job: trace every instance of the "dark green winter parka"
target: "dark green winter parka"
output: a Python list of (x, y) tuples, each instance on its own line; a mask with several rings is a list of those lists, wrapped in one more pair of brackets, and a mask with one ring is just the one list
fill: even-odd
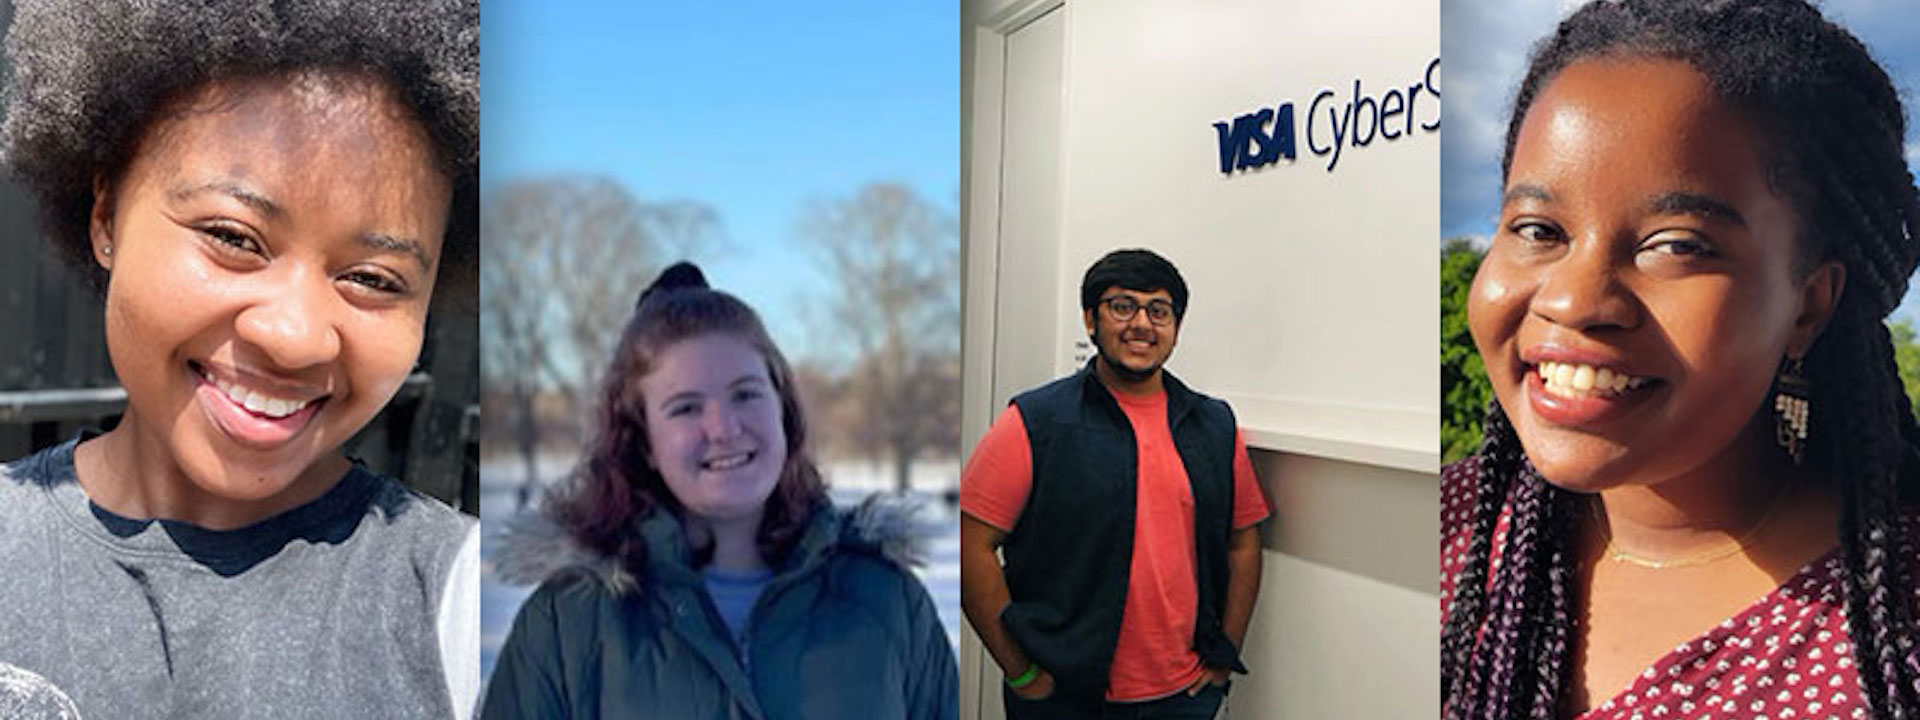
[(794, 549), (765, 588), (751, 613), (744, 647), (736, 646), (695, 571), (678, 519), (659, 511), (637, 523), (649, 556), (644, 574), (636, 578), (611, 558), (586, 551), (554, 523), (529, 516), (511, 526), (497, 573), (508, 580), (543, 583), (520, 610), (488, 684), (482, 716), (486, 720), (522, 718), (633, 718), (795, 720), (883, 719), (957, 720), (957, 663), (938, 615), (923, 585), (904, 567), (915, 552), (910, 513), (899, 504), (871, 501), (846, 512), (821, 505)]

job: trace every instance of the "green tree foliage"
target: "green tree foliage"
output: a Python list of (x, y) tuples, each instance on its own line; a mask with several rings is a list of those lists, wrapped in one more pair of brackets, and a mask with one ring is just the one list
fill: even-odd
[(1441, 306), (1442, 462), (1450, 462), (1471, 454), (1481, 442), (1481, 423), (1492, 394), (1482, 361), (1477, 352), (1468, 328), (1467, 301), (1473, 279), (1484, 253), (1466, 238), (1452, 238), (1443, 243), (1441, 263)]
[(1897, 318), (1887, 322), (1893, 344), (1899, 374), (1906, 391), (1911, 409), (1920, 417), (1920, 340), (1911, 319)]

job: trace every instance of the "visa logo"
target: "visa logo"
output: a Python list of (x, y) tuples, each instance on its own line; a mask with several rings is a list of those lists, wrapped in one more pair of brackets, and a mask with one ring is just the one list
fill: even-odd
[(1233, 118), (1231, 123), (1223, 121), (1212, 123), (1218, 137), (1220, 172), (1230, 175), (1234, 170), (1256, 168), (1270, 164), (1283, 157), (1290, 161), (1296, 159), (1293, 103), (1287, 101), (1274, 108), (1265, 108)]
[[(1440, 60), (1436, 55), (1410, 84), (1388, 84), (1382, 93), (1375, 84), (1372, 91), (1359, 77), (1353, 80), (1351, 95), (1343, 99), (1337, 91), (1324, 87), (1314, 95), (1301, 122), (1305, 147), (1315, 156), (1328, 158), (1325, 170), (1331, 173), (1340, 161), (1343, 148), (1363, 149), (1373, 144), (1376, 138), (1388, 143), (1413, 135), (1416, 127), (1428, 134), (1440, 130), (1441, 92), (1439, 80)], [(1296, 160), (1296, 119), (1292, 100), (1212, 124), (1217, 140), (1220, 173), (1231, 176), (1235, 171), (1255, 169), (1275, 163), (1283, 157), (1290, 162)], [(1432, 98), (1423, 103), (1423, 96)]]

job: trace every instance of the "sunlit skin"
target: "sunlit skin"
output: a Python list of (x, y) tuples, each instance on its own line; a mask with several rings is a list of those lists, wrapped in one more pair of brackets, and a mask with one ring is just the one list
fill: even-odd
[[(1497, 231), (1468, 301), (1471, 328), (1494, 388), (1534, 466), (1554, 485), (1602, 498), (1582, 538), (1584, 597), (1570, 710), (1579, 711), (1613, 696), (1665, 652), (1756, 600), (1835, 543), (1835, 500), (1821, 481), (1798, 471), (1774, 443), (1769, 388), (1783, 357), (1805, 355), (1845, 286), (1843, 267), (1830, 261), (1807, 267), (1796, 244), (1794, 208), (1767, 183), (1754, 129), (1714, 96), (1702, 75), (1683, 62), (1640, 57), (1576, 61), (1551, 81), (1522, 120)], [(1539, 367), (1548, 362), (1611, 368), (1642, 383), (1623, 392), (1567, 396), (1548, 391)], [(1684, 558), (1727, 547), (1759, 526), (1743, 553), (1702, 566), (1656, 570), (1600, 559), (1605, 540), (1645, 558)]]
[(675, 342), (659, 353), (648, 372), (638, 380), (645, 408), (649, 461), (685, 511), (684, 521), (694, 543), (703, 544), (710, 538), (714, 547), (713, 567), (722, 570), (754, 570), (766, 567), (756, 545), (756, 535), (768, 499), (774, 489), (787, 458), (780, 397), (771, 377), (766, 359), (747, 338), (735, 333), (713, 332)]
[(1095, 373), (1110, 389), (1131, 394), (1151, 395), (1162, 391), (1160, 370), (1170, 356), (1177, 342), (1179, 324), (1177, 319), (1166, 325), (1153, 325), (1148, 318), (1146, 304), (1155, 301), (1171, 303), (1171, 294), (1163, 289), (1147, 293), (1110, 286), (1100, 296), (1101, 304), (1114, 297), (1129, 297), (1142, 307), (1129, 319), (1116, 321), (1102, 304), (1083, 312), (1083, 321), (1100, 354), (1100, 361), (1095, 363)]
[[(427, 133), (385, 83), (337, 71), (212, 82), (176, 99), (155, 115), (121, 177), (98, 179), (90, 233), (94, 258), (109, 274), (105, 303), (106, 339), (113, 366), (129, 397), (126, 412), (114, 430), (78, 445), (77, 477), (95, 504), (128, 517), (175, 519), (218, 530), (245, 526), (319, 497), (350, 467), (338, 448), (385, 406), (402, 384), (419, 353), (450, 203), (451, 183), (436, 165)], [(287, 404), (256, 412), (216, 386), (233, 383)]]

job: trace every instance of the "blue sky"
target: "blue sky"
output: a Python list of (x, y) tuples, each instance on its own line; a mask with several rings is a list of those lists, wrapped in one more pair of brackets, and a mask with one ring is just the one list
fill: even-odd
[(483, 8), (483, 188), (519, 178), (574, 174), (612, 176), (643, 200), (692, 200), (711, 206), (723, 220), (724, 251), (703, 260), (711, 282), (754, 304), (790, 352), (805, 352), (805, 328), (797, 299), (827, 290), (796, 238), (795, 223), (810, 201), (845, 197), (871, 181), (907, 182), (924, 197), (954, 213), (958, 195), (959, 79), (958, 5), (953, 2), (854, 0), (827, 2), (546, 2), (487, 0)]
[[(1466, 235), (1485, 237), (1491, 232), (1499, 203), (1498, 161), (1506, 117), (1532, 45), (1581, 2), (1532, 0), (1444, 0), (1442, 47), (1446, 127), (1442, 134), (1442, 238)], [(1887, 69), (1913, 118), (1920, 105), (1920, 42), (1920, 14), (1905, 0), (1833, 0), (1819, 4), (1826, 15), (1853, 31)], [(1920, 166), (1920, 135), (1910, 119), (1906, 152), (1910, 167)], [(1920, 292), (1911, 290), (1896, 315), (1920, 320)]]

